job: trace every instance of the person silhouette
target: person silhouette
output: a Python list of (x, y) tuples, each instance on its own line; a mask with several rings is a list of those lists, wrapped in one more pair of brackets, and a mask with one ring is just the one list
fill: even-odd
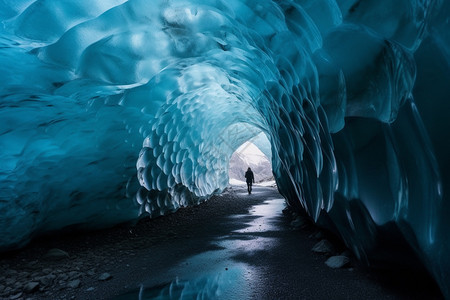
[(246, 182), (247, 184), (248, 194), (251, 194), (252, 188), (252, 183), (254, 183), (255, 182), (254, 177), (254, 175), (250, 167), (249, 166), (245, 174)]

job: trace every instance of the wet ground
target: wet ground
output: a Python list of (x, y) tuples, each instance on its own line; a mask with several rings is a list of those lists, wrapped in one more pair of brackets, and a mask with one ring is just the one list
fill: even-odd
[[(292, 214), (283, 215), (284, 201), (274, 188), (256, 186), (252, 194), (248, 195), (244, 187), (234, 186), (225, 194), (195, 207), (183, 209), (170, 216), (142, 222), (134, 227), (124, 227), (83, 235), (48, 238), (34, 243), (22, 251), (12, 253), (0, 260), (0, 270), (24, 280), (39, 282), (38, 288), (29, 292), (12, 291), (6, 299), (19, 295), (17, 299), (178, 299), (284, 299), (440, 299), (435, 286), (422, 281), (422, 277), (408, 281), (391, 279), (387, 282), (377, 274), (363, 270), (354, 260), (344, 268), (332, 269), (325, 265), (327, 256), (310, 251), (315, 244), (326, 236), (313, 226), (307, 225), (301, 228), (291, 226)], [(50, 248), (57, 248), (68, 252), (70, 257), (54, 261), (43, 258)], [(56, 276), (49, 287), (35, 279), (45, 267), (45, 273)], [(77, 286), (67, 286), (69, 279), (61, 279), (75, 270), (79, 273)], [(338, 251), (344, 251), (341, 245), (335, 245)], [(107, 279), (100, 279), (104, 273), (109, 275)]]

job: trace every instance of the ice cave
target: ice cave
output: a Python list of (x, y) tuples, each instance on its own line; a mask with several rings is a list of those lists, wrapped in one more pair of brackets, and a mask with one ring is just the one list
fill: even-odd
[(335, 232), (363, 263), (375, 264), (379, 261), (398, 263), (399, 255), (388, 241), (402, 239), (417, 255), (439, 285), (445, 297), (450, 298), (450, 121), (450, 1), (444, 0), (119, 0), (2, 0), (0, 4), (0, 193), (0, 250), (4, 251), (21, 247), (42, 233), (69, 228), (101, 228), (147, 216), (156, 216), (203, 201), (227, 188), (229, 160), (236, 149), (246, 141), (262, 136), (270, 142), (261, 144), (262, 151), (270, 154), (273, 174), (279, 190), (291, 207), (306, 211), (317, 224)]

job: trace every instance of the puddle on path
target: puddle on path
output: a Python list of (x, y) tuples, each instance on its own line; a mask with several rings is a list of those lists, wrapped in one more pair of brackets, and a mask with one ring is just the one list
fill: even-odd
[[(189, 274), (189, 276), (182, 274), (173, 281), (150, 287), (147, 287), (143, 284), (139, 290), (132, 291), (114, 299), (197, 299), (244, 299), (249, 297), (249, 289), (243, 284), (251, 282), (252, 272), (248, 265), (233, 262), (228, 264), (231, 267), (215, 268), (206, 273), (202, 273), (198, 277), (194, 274)], [(207, 255), (203, 259), (211, 258)], [(189, 279), (181, 279), (185, 277)]]
[(284, 207), (284, 199), (270, 199), (259, 205), (253, 206), (248, 214), (230, 216), (229, 222), (242, 222), (242, 228), (231, 232), (227, 235), (218, 237), (211, 242), (217, 246), (217, 250), (209, 251), (193, 256), (182, 262), (177, 267), (170, 270), (164, 275), (159, 275), (161, 280), (165, 277), (169, 278), (159, 284), (154, 284), (150, 286), (144, 282), (139, 290), (135, 290), (120, 296), (114, 299), (246, 299), (250, 297), (253, 283), (259, 279), (258, 269), (248, 264), (234, 260), (233, 257), (245, 255), (251, 255), (261, 250), (267, 250), (276, 245), (277, 239), (261, 236), (261, 233), (279, 230), (276, 220), (280, 218), (281, 212)]

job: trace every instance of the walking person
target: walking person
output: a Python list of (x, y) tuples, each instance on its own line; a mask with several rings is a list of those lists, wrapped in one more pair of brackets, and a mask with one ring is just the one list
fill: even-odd
[(252, 185), (255, 181), (254, 179), (254, 175), (250, 167), (249, 167), (245, 174), (246, 182), (247, 184), (248, 194), (251, 194), (252, 189)]

